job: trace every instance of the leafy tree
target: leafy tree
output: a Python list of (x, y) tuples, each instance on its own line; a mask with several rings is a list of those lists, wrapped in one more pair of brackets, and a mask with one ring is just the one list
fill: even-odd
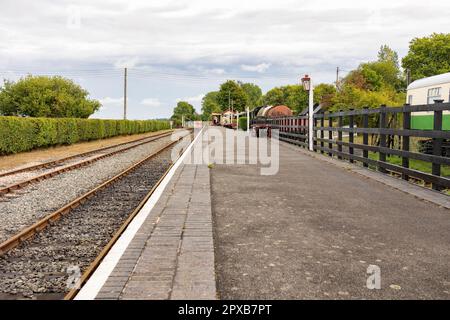
[(388, 46), (386, 45), (382, 45), (378, 53), (378, 61), (381, 62), (389, 62), (393, 64), (394, 64), (397, 69), (399, 68), (399, 58), (397, 53)]
[(289, 85), (282, 87), (284, 94), (284, 104), (292, 109), (295, 114), (303, 110), (308, 104), (308, 96), (309, 98), (308, 92), (305, 91), (302, 85)]
[(268, 105), (285, 105), (292, 109), (294, 113), (300, 112), (302, 110), (308, 105), (308, 94), (301, 85), (285, 85), (287, 86), (277, 87), (272, 89), (268, 91), (264, 97), (264, 103)]
[(66, 117), (77, 118), (87, 118), (101, 107), (100, 101), (88, 99), (89, 93), (71, 80), (58, 76), (49, 77), (47, 76), (34, 76), (30, 75), (15, 82), (5, 80), (2, 88), (0, 88), (0, 115), (39, 117), (49, 117), (62, 118)]
[(398, 54), (386, 45), (381, 47), (379, 52), (377, 61), (369, 62), (360, 64), (358, 68), (350, 72), (343, 80), (339, 91), (329, 99), (329, 109), (335, 111), (340, 109), (345, 110), (351, 108), (359, 108), (368, 107), (375, 108), (383, 104), (394, 106), (402, 105), (405, 99), (404, 88), (404, 80), (401, 75), (398, 65)]
[(262, 91), (260, 87), (254, 84), (250, 83), (239, 83), (241, 87), (245, 93), (247, 98), (247, 102), (246, 106), (252, 109), (262, 104)]
[(286, 104), (283, 88), (281, 87), (275, 87), (267, 92), (264, 96), (263, 100), (265, 105), (279, 105)]
[(192, 105), (185, 101), (179, 101), (173, 111), (173, 115), (172, 115), (171, 119), (177, 122), (180, 122), (184, 116), (185, 121), (197, 120), (198, 119), (198, 115), (196, 114), (195, 109)]
[(428, 37), (418, 38), (414, 38), (410, 43), (408, 54), (402, 59), (402, 68), (411, 70), (411, 76), (412, 80), (415, 80), (448, 72), (450, 72), (450, 33), (434, 33)]
[(323, 109), (328, 109), (333, 103), (333, 99), (335, 98), (336, 94), (336, 89), (334, 85), (321, 83), (314, 88), (314, 101), (315, 103), (319, 103), (321, 104)]
[(244, 111), (247, 103), (247, 97), (245, 92), (242, 88), (236, 81), (229, 80), (222, 84), (221, 84), (219, 92), (217, 96), (217, 101), (223, 112), (231, 107), (236, 111)]
[(211, 114), (212, 113), (216, 112), (220, 112), (221, 110), (220, 106), (217, 101), (217, 97), (219, 93), (218, 91), (213, 91), (208, 93), (203, 97), (202, 102), (202, 119), (206, 121), (207, 120), (208, 120)]

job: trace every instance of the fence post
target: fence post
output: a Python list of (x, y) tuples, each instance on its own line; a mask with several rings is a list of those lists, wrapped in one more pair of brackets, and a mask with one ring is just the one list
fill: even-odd
[(316, 151), (317, 142), (318, 141), (314, 139), (317, 138), (318, 135), (316, 134), (318, 133), (317, 130), (318, 119), (314, 117), (314, 114), (313, 117), (313, 151)]
[[(403, 130), (410, 130), (411, 126), (411, 112), (404, 111), (403, 114)], [(405, 151), (410, 151), (410, 137), (408, 136), (402, 136), (402, 150)], [(405, 168), (409, 168), (409, 157), (403, 156), (402, 159), (402, 166)], [(402, 173), (402, 179), (409, 181), (409, 176), (406, 174)], [(409, 106), (409, 104), (404, 104), (405, 107)]]
[(324, 154), (323, 147), (324, 149), (324, 140), (323, 142), (324, 136), (324, 129), (323, 129), (325, 126), (325, 113), (322, 113), (323, 117), (322, 117), (320, 122), (321, 124), (320, 136), (321, 140), (320, 145), (322, 149), (321, 150), (321, 154)]
[[(352, 130), (354, 127), (354, 115), (350, 115), (349, 118), (349, 129)], [(354, 141), (354, 133), (351, 131), (349, 133), (349, 142), (351, 145)], [(349, 146), (349, 153), (351, 156), (354, 155), (354, 148), (351, 146)], [(350, 163), (354, 163), (354, 161), (351, 157), (350, 159)], [(353, 111), (355, 109), (350, 109), (350, 111)]]
[[(340, 142), (342, 142), (342, 131), (343, 119), (342, 115), (339, 115), (338, 120), (338, 148), (338, 152), (342, 152), (342, 144), (339, 143)], [(342, 156), (340, 155), (338, 155), (338, 159), (342, 160)], [(343, 112), (343, 110), (338, 111), (341, 112)]]
[[(434, 121), (433, 130), (436, 131), (441, 131), (442, 129), (442, 118), (443, 112), (444, 111), (440, 110), (438, 111), (434, 111)], [(433, 138), (433, 155), (436, 156), (442, 156), (442, 138)], [(441, 174), (441, 165), (438, 163), (434, 163), (433, 161), (432, 166), (432, 174), (438, 176), (442, 175)], [(432, 183), (432, 188), (435, 190), (441, 190), (440, 186), (437, 184)], [(444, 101), (442, 100), (435, 100), (435, 103), (441, 103)]]
[[(369, 108), (367, 107), (362, 108), (364, 109), (365, 113), (363, 113), (362, 124), (364, 129), (368, 129), (369, 125), (369, 117), (367, 112)], [(366, 132), (364, 132), (363, 135), (363, 144), (366, 146), (368, 146), (368, 140), (369, 134)], [(363, 157), (366, 159), (368, 159), (368, 151), (367, 149), (363, 149)], [(368, 163), (364, 162), (363, 165), (363, 167), (368, 167)]]
[[(331, 151), (333, 149), (333, 142), (332, 144), (331, 140), (333, 140), (333, 131), (330, 129), (328, 132), (328, 139), (330, 140), (329, 145), (328, 143), (328, 147)], [(330, 111), (328, 114), (328, 125), (331, 129), (333, 125), (332, 118), (330, 115)], [(330, 152), (328, 154), (331, 158), (333, 155), (333, 154), (330, 150)]]
[[(387, 128), (386, 127), (386, 105), (382, 105), (381, 107), (380, 116), (380, 121), (379, 125), (380, 131)], [(385, 148), (386, 146), (386, 134), (383, 134), (380, 132), (380, 148)], [(382, 162), (386, 162), (386, 153), (385, 153), (380, 150), (379, 153), (379, 161)], [(387, 173), (386, 169), (383, 167), (379, 165), (378, 170), (383, 173)]]

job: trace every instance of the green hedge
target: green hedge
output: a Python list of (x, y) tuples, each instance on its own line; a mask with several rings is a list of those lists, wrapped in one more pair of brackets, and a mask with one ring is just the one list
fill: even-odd
[(65, 144), (72, 144), (81, 141), (87, 141), (101, 139), (115, 136), (151, 132), (160, 130), (169, 129), (170, 125), (168, 121), (152, 120), (111, 120), (89, 119), (61, 118), (28, 118), (0, 116), (0, 153), (2, 155), (21, 152), (43, 147)]
[(246, 131), (247, 129), (247, 117), (240, 117), (239, 120), (239, 129)]

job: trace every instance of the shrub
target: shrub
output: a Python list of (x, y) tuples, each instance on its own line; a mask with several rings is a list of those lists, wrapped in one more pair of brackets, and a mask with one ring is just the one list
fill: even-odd
[(64, 144), (67, 145), (82, 141), (87, 141), (101, 139), (116, 136), (157, 131), (171, 128), (169, 122), (160, 120), (141, 120), (137, 121), (127, 120), (111, 120), (89, 119), (61, 118), (27, 118), (4, 116), (0, 116), (0, 153), (2, 155), (27, 151), (37, 148)]
[(239, 128), (240, 129), (246, 131), (247, 129), (247, 117), (240, 117), (239, 120), (239, 124), (238, 122)]

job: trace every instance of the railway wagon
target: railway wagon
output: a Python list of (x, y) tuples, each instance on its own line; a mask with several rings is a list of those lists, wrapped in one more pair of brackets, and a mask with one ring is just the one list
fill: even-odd
[[(450, 72), (443, 74), (417, 80), (410, 84), (407, 89), (407, 103), (411, 105), (422, 105), (433, 104), (437, 101), (450, 102)], [(433, 130), (433, 112), (422, 111), (424, 112), (415, 112), (411, 114), (411, 129), (429, 130)], [(442, 130), (450, 130), (450, 111), (443, 111), (443, 117)]]
[(283, 117), (289, 117), (293, 115), (292, 110), (288, 107), (284, 105), (280, 105), (276, 106), (261, 106), (254, 109), (250, 113), (252, 120), (251, 130), (255, 136), (259, 137), (260, 133), (260, 130), (267, 130), (268, 137), (270, 134), (270, 126), (264, 121), (259, 121), (261, 120), (278, 118)]

